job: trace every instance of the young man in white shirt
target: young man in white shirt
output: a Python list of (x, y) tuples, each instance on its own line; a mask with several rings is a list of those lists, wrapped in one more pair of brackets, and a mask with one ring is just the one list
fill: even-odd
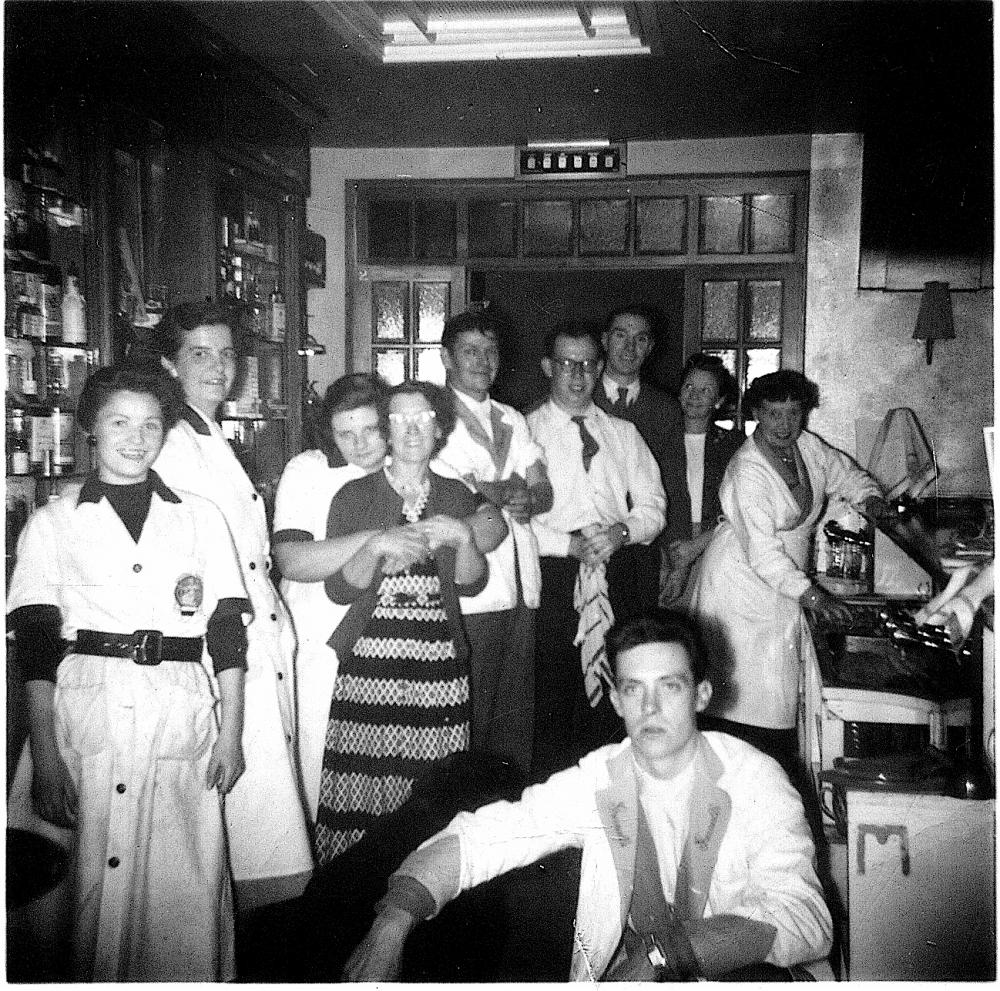
[(458, 423), (436, 461), (435, 470), (460, 477), (502, 510), (509, 532), (504, 541), (488, 555), (489, 584), (478, 596), (460, 599), (470, 651), (470, 684), (472, 700), (471, 749), (492, 752), (510, 760), (525, 775), (530, 769), (533, 736), (535, 615), (539, 602), (540, 579), (537, 542), (529, 523), (532, 516), (551, 507), (552, 495), (543, 451), (531, 438), (524, 417), (511, 407), (493, 400), (489, 394), (500, 365), (500, 333), (496, 322), (485, 312), (466, 312), (447, 320), (442, 337), (442, 359), (454, 397)]
[(534, 439), (544, 450), (554, 491), (553, 508), (532, 518), (541, 556), (542, 589), (537, 628), (535, 680), (535, 754), (532, 777), (539, 781), (599, 746), (621, 737), (621, 726), (606, 698), (610, 675), (604, 655), (603, 636), (609, 626), (657, 605), (660, 553), (654, 542), (664, 525), (665, 497), (656, 460), (634, 426), (599, 409), (591, 400), (603, 366), (600, 345), (586, 326), (568, 323), (550, 332), (542, 368), (550, 383), (550, 399), (526, 417)]
[(726, 734), (698, 732), (695, 719), (712, 697), (704, 652), (690, 620), (657, 610), (614, 629), (608, 637), (609, 658), (616, 675), (610, 698), (629, 735), (625, 743), (604, 747), (544, 783), (526, 789), (518, 802), (496, 802), (462, 814), (407, 858), (391, 878), (372, 928), (348, 961), (344, 976), (350, 981), (397, 980), (406, 938), (418, 921), (432, 917), (461, 892), (567, 847), (582, 848), (570, 974), (571, 980), (791, 980), (786, 967), (822, 959), (831, 949), (832, 923), (814, 867), (814, 848), (800, 799), (777, 763), (751, 746)]

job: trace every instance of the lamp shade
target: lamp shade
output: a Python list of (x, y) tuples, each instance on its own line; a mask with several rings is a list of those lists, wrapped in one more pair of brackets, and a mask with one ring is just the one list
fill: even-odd
[(953, 314), (949, 283), (936, 281), (926, 282), (921, 298), (913, 339), (926, 341), (926, 361), (929, 365), (932, 361), (934, 340), (955, 339)]

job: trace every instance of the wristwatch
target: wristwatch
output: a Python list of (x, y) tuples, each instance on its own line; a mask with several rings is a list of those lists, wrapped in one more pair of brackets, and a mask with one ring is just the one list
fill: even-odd
[(630, 533), (628, 527), (624, 522), (619, 525), (619, 531), (621, 535), (623, 542), (622, 546), (627, 546), (630, 541)]

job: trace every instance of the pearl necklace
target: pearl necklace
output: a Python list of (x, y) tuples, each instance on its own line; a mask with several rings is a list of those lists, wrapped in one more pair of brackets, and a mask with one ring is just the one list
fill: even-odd
[(430, 490), (430, 479), (426, 478), (420, 483), (407, 483), (397, 480), (386, 467), (384, 473), (390, 485), (403, 499), (403, 515), (409, 522), (414, 523), (418, 522), (428, 501)]

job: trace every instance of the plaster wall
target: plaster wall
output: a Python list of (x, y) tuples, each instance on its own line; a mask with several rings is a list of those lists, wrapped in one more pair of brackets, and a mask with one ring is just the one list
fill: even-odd
[(814, 135), (812, 141), (805, 341), (805, 373), (821, 385), (821, 407), (812, 415), (811, 426), (834, 445), (866, 462), (876, 427), (888, 408), (906, 406), (916, 412), (939, 465), (938, 489), (941, 494), (989, 494), (989, 487), (982, 428), (993, 423), (993, 289), (952, 293), (956, 340), (936, 343), (932, 364), (927, 366), (923, 343), (912, 339), (921, 293), (858, 289), (863, 141), (859, 134)]

